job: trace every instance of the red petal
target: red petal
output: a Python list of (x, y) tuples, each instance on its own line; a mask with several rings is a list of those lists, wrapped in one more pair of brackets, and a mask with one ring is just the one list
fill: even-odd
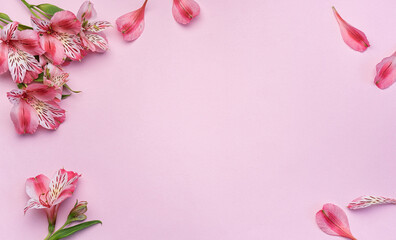
[(77, 34), (81, 31), (81, 23), (73, 13), (69, 11), (62, 11), (55, 13), (53, 17), (51, 19), (51, 25), (53, 30), (60, 33)]
[(27, 133), (31, 134), (35, 132), (38, 126), (38, 117), (36, 112), (33, 107), (32, 107), (27, 103), (23, 100), (21, 100), (18, 104), (14, 105), (12, 109), (10, 114), (16, 130), (19, 134), (23, 134)]
[(172, 11), (174, 18), (178, 23), (183, 24), (187, 24), (195, 17), (200, 14), (200, 7), (196, 1), (192, 0), (174, 0), (173, 2), (173, 6)]
[(57, 90), (54, 88), (50, 87), (43, 84), (35, 83), (29, 85), (28, 86), (25, 90), (26, 93), (30, 96), (32, 96), (36, 98), (41, 101), (51, 101), (55, 99), (58, 95), (60, 91), (61, 90)]
[(361, 31), (357, 29), (349, 24), (344, 20), (343, 20), (334, 7), (333, 6), (333, 11), (340, 28), (341, 34), (343, 39), (345, 43), (353, 49), (360, 52), (364, 52), (370, 45), (368, 40), (365, 34)]
[(48, 34), (43, 34), (40, 38), (40, 43), (41, 47), (45, 50), (45, 54), (55, 65), (59, 65), (63, 62), (65, 55), (65, 53), (64, 48), (61, 42), (56, 38)]
[(374, 82), (380, 89), (385, 89), (391, 86), (396, 80), (396, 67), (395, 69), (396, 55), (394, 54), (391, 56), (383, 59), (376, 67), (376, 71), (377, 71)]
[(36, 200), (39, 200), (40, 195), (44, 194), (48, 191), (50, 179), (44, 175), (41, 174), (41, 175), (27, 179), (26, 184), (26, 192), (29, 197)]
[(144, 20), (145, 8), (147, 1), (148, 0), (146, 0), (141, 8), (138, 9), (134, 11), (123, 15), (116, 20), (117, 30), (123, 34), (123, 37), (125, 41), (133, 41), (140, 37), (144, 29), (145, 24)]
[(356, 240), (352, 235), (349, 228), (349, 223), (346, 215), (344, 211), (336, 205), (328, 203), (324, 205), (322, 210), (318, 211), (316, 215), (316, 221), (320, 229), (327, 234), (336, 236), (340, 236), (354, 240)]

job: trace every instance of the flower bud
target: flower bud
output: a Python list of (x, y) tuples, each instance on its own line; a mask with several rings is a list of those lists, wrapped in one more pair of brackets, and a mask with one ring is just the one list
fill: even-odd
[(69, 214), (68, 219), (67, 221), (70, 223), (77, 221), (83, 221), (88, 217), (83, 213), (87, 212), (87, 206), (88, 202), (84, 201), (78, 202), (78, 200), (77, 200), (75, 205)]

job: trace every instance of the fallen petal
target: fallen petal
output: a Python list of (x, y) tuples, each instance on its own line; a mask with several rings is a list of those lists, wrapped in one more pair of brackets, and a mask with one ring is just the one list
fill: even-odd
[(374, 81), (378, 88), (383, 89), (385, 89), (391, 86), (396, 80), (396, 53), (395, 53), (389, 57), (383, 59), (376, 67), (376, 75)]
[(396, 204), (396, 199), (388, 198), (384, 197), (368, 196), (361, 196), (361, 197), (354, 199), (348, 206), (349, 209), (354, 210), (368, 207), (373, 205), (390, 204)]
[(187, 24), (194, 18), (199, 15), (200, 11), (200, 7), (196, 1), (192, 0), (174, 0), (173, 2), (173, 6), (172, 11), (174, 18), (178, 23), (183, 24)]

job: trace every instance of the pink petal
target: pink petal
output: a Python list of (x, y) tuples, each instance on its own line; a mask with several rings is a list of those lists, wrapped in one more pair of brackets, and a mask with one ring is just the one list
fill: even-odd
[(49, 189), (49, 187), (50, 179), (44, 175), (42, 174), (39, 175), (35, 177), (29, 178), (28, 178), (26, 182), (26, 192), (29, 197), (36, 200), (39, 200), (39, 197), (43, 194), (47, 193)]
[(71, 171), (67, 171), (63, 169), (59, 169), (61, 170), (58, 170), (55, 176), (53, 177), (49, 186), (49, 194), (48, 194), (50, 202), (54, 205), (55, 205), (59, 204), (72, 195), (76, 187), (77, 182), (80, 175), (76, 173)]
[(39, 37), (37, 32), (32, 30), (25, 30), (23, 31), (17, 31), (16, 34), (16, 41), (13, 41), (14, 46), (17, 48), (29, 53), (33, 55), (40, 55), (44, 54), (45, 51), (40, 47), (39, 41)]
[(336, 205), (330, 203), (324, 205), (322, 210), (318, 211), (316, 215), (316, 221), (320, 229), (327, 234), (336, 236), (340, 236), (354, 240), (356, 240), (352, 235), (350, 231), (349, 224), (347, 217), (344, 211)]
[(396, 80), (396, 53), (395, 53), (389, 57), (383, 59), (376, 67), (376, 74), (375, 79), (374, 81), (378, 88), (383, 89), (385, 89), (391, 86)]
[(64, 50), (66, 56), (73, 60), (78, 61), (82, 60), (83, 57), (82, 52), (82, 45), (79, 38), (75, 35), (72, 35), (65, 33), (61, 34), (59, 34), (56, 36), (58, 40), (62, 43)]
[(145, 8), (147, 1), (148, 0), (146, 0), (141, 8), (138, 9), (134, 11), (123, 15), (116, 20), (117, 30), (123, 34), (123, 37), (125, 41), (133, 41), (140, 37), (144, 29), (145, 24), (144, 20)]
[(59, 89), (67, 82), (69, 74), (64, 72), (63, 70), (56, 66), (50, 63), (45, 67), (44, 82), (44, 84), (51, 87), (56, 87), (54, 88)]
[(38, 126), (38, 117), (34, 108), (32, 108), (29, 104), (22, 100), (18, 104), (14, 105), (11, 111), (10, 115), (13, 122), (16, 130), (18, 134), (23, 134), (27, 133), (31, 134), (35, 132)]
[(30, 209), (43, 209), (48, 208), (42, 205), (41, 204), (38, 200), (33, 199), (29, 199), (27, 204), (24, 209), (24, 213), (26, 214), (26, 212)]
[(362, 196), (358, 198), (353, 200), (348, 206), (348, 208), (353, 210), (358, 209), (365, 208), (373, 205), (388, 204), (396, 204), (396, 199), (388, 198), (384, 197), (368, 196)]
[(43, 20), (36, 18), (32, 16), (31, 18), (31, 22), (33, 27), (33, 30), (39, 32), (46, 32), (50, 30), (50, 22), (48, 21)]
[(365, 34), (361, 31), (348, 24), (345, 20), (344, 21), (333, 6), (333, 11), (340, 28), (341, 34), (344, 41), (348, 46), (355, 50), (360, 52), (364, 52), (370, 45), (368, 40)]
[(200, 7), (196, 1), (192, 0), (174, 0), (173, 2), (173, 6), (172, 11), (174, 18), (178, 23), (183, 24), (187, 24), (195, 17), (200, 14)]
[(107, 21), (97, 21), (93, 22), (89, 22), (85, 28), (84, 29), (85, 31), (94, 32), (100, 32), (106, 29), (107, 28), (111, 27), (111, 23)]
[(81, 21), (88, 20), (92, 18), (95, 18), (97, 14), (95, 9), (93, 3), (89, 1), (85, 1), (81, 6), (77, 14), (77, 18)]
[(91, 33), (93, 34), (86, 34), (86, 42), (87, 40), (90, 44), (90, 48), (89, 49), (93, 52), (103, 52), (107, 50), (108, 48), (108, 44), (106, 38), (103, 36), (99, 35), (99, 33), (97, 34)]
[(59, 11), (61, 12), (56, 12), (52, 18), (51, 19), (51, 25), (53, 30), (59, 33), (78, 34), (81, 30), (81, 23), (73, 13), (69, 11)]
[(65, 120), (65, 110), (59, 107), (59, 105), (54, 101), (42, 101), (36, 98), (32, 98), (29, 102), (36, 111), (38, 116), (40, 126), (41, 126), (47, 129), (54, 130), (58, 128), (60, 124), (64, 122)]
[(8, 45), (6, 43), (0, 42), (0, 74), (2, 74), (8, 71)]
[(29, 85), (25, 88), (25, 92), (30, 96), (32, 96), (35, 98), (36, 98), (41, 101), (53, 101), (58, 95), (60, 91), (61, 90), (56, 90), (55, 88), (49, 87), (45, 85), (37, 83), (34, 83)]
[(16, 22), (12, 22), (8, 24), (1, 30), (0, 35), (1, 40), (5, 41), (10, 40), (16, 39), (15, 38), (15, 32), (17, 31), (18, 25), (20, 23)]
[(62, 42), (61, 42), (56, 38), (51, 35), (47, 34), (43, 34), (40, 38), (40, 44), (42, 48), (43, 49), (44, 49), (46, 53), (45, 54), (55, 65), (59, 65), (64, 61), (65, 55), (65, 51)]
[(25, 77), (23, 81), (23, 83), (29, 84), (30, 83), (34, 80), (38, 78), (38, 74), (40, 74), (34, 71), (26, 71)]

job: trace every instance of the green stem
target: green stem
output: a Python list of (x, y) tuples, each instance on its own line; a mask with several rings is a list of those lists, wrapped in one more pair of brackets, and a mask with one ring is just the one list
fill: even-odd
[(5, 20), (1, 18), (0, 17), (0, 21), (5, 24), (6, 24), (10, 23)]
[(34, 5), (31, 7), (35, 8), (33, 9), (38, 12), (45, 17), (49, 19), (50, 19), (52, 18), (43, 11), (36, 6)]
[(64, 87), (70, 91), (74, 93), (79, 93), (82, 91), (77, 91), (73, 90), (66, 84), (64, 84)]
[(30, 9), (30, 8), (33, 6), (25, 1), (27, 0), (21, 0), (22, 4), (23, 2), (25, 6)]
[(29, 10), (36, 18), (43, 20), (42, 18), (35, 13), (32, 9), (34, 6), (35, 5), (32, 5), (26, 2), (26, 0), (21, 0), (21, 1)]

